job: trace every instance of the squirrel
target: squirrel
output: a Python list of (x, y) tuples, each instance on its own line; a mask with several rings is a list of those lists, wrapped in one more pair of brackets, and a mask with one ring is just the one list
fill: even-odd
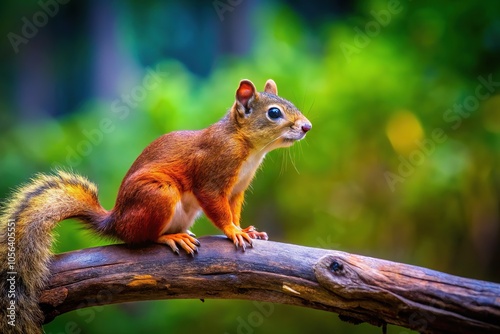
[(275, 81), (268, 79), (263, 92), (258, 92), (251, 81), (243, 80), (239, 83), (234, 104), (221, 120), (205, 129), (194, 131), (178, 131), (164, 134), (147, 146), (134, 162), (121, 183), (114, 208), (108, 211), (99, 204), (97, 186), (82, 176), (60, 170), (52, 174), (39, 174), (26, 185), (20, 187), (4, 205), (0, 218), (0, 252), (2, 259), (0, 266), (0, 333), (40, 333), (43, 315), (38, 306), (39, 295), (48, 280), (52, 238), (51, 232), (58, 222), (70, 218), (77, 219), (99, 235), (114, 238), (131, 245), (150, 242), (168, 245), (178, 255), (180, 247), (193, 257), (201, 244), (189, 230), (202, 211), (236, 246), (244, 251), (247, 245), (252, 246), (252, 239), (268, 239), (267, 234), (252, 227), (240, 228), (240, 215), (245, 192), (266, 154), (273, 149), (290, 146), (303, 138), (312, 127), (311, 123), (292, 103), (278, 96)]

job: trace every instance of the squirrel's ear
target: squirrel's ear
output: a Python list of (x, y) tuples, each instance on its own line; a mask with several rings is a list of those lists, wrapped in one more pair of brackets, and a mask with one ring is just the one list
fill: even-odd
[(272, 79), (268, 79), (265, 85), (264, 91), (271, 94), (278, 95), (278, 92), (276, 83)]
[(248, 103), (250, 99), (256, 95), (256, 89), (253, 83), (249, 80), (244, 79), (246, 80), (241, 80), (240, 83), (239, 87), (236, 92), (236, 100), (244, 107), (245, 111), (245, 114), (248, 109)]

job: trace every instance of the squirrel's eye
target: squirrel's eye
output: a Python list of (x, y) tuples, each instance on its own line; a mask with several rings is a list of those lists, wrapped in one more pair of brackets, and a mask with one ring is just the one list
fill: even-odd
[(282, 113), (280, 109), (276, 107), (272, 107), (268, 110), (268, 114), (269, 118), (274, 119), (272, 120), (282, 117)]

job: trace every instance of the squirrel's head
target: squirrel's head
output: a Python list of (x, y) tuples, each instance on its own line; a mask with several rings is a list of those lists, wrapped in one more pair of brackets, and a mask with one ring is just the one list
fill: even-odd
[(256, 149), (268, 152), (277, 148), (290, 146), (295, 142), (304, 138), (306, 134), (312, 127), (311, 122), (290, 102), (278, 96), (276, 83), (271, 79), (267, 80), (263, 92), (257, 92), (253, 83), (248, 80), (242, 80), (236, 92), (236, 100), (230, 111), (231, 116), (244, 135), (252, 144)]

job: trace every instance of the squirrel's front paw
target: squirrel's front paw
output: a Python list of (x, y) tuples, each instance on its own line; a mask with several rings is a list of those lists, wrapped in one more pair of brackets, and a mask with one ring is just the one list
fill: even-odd
[(252, 225), (244, 229), (241, 229), (234, 225), (224, 231), (227, 237), (232, 240), (236, 248), (241, 247), (245, 252), (247, 243), (251, 247), (253, 247), (253, 243), (252, 239), (260, 239), (267, 240), (268, 238), (267, 233), (263, 232), (258, 232)]
[(255, 228), (254, 226), (250, 226), (242, 230), (242, 232), (246, 232), (252, 239), (259, 239), (268, 240), (268, 236), (266, 232), (258, 232)]

